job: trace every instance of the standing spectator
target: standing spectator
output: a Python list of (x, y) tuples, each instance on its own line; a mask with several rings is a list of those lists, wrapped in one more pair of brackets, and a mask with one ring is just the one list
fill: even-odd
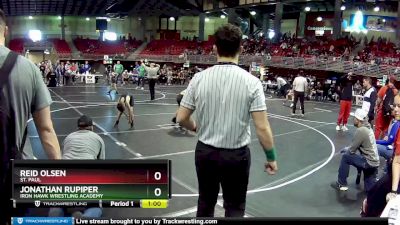
[(137, 85), (136, 89), (138, 89), (140, 86), (142, 91), (143, 89), (144, 91), (144, 80), (146, 72), (143, 61), (141, 61), (140, 65), (137, 66), (138, 76)]
[(347, 131), (348, 129), (346, 125), (347, 125), (348, 119), (349, 118), (352, 104), (352, 94), (353, 90), (352, 81), (352, 73), (350, 72), (341, 82), (341, 86), (339, 87), (340, 95), (340, 110), (337, 122), (336, 131)]
[(372, 87), (372, 81), (370, 77), (364, 77), (363, 80), (363, 87), (365, 91), (365, 93), (363, 97), (362, 109), (367, 112), (368, 112), (368, 122), (371, 123), (371, 127), (373, 126), (372, 122), (374, 119), (374, 109), (376, 101), (377, 94), (375, 89), (376, 88)]
[(355, 95), (361, 95), (362, 93), (362, 87), (359, 80), (358, 79), (354, 86), (354, 91)]
[(69, 85), (69, 81), (71, 78), (71, 71), (70, 69), (71, 65), (69, 61), (67, 61), (65, 65), (65, 75), (64, 73), (65, 81), (65, 85)]
[(151, 100), (154, 100), (155, 98), (155, 84), (158, 78), (158, 72), (160, 68), (160, 64), (150, 63), (150, 67), (149, 67), (144, 64), (143, 64), (148, 76), (149, 82), (149, 86), (151, 98)]
[(86, 73), (90, 73), (91, 67), (89, 63), (87, 62), (89, 61), (85, 61), (85, 63), (83, 67), (83, 72)]
[(57, 79), (57, 83), (59, 86), (63, 86), (64, 84), (64, 79), (65, 69), (64, 62), (62, 62), (58, 64), (55, 71), (56, 71)]
[(304, 76), (304, 72), (302, 71), (300, 71), (299, 75), (294, 79), (293, 83), (293, 87), (294, 99), (292, 111), (292, 116), (294, 116), (296, 112), (296, 109), (298, 100), (300, 100), (302, 115), (304, 118), (305, 111), (304, 107), (304, 103), (305, 93), (307, 90), (308, 83), (306, 78)]
[[(7, 28), (4, 12), (0, 9), (0, 63), (4, 72), (0, 76), (0, 163), (0, 200), (3, 204), (0, 215), (0, 224), (7, 224), (12, 216), (11, 193), (11, 160), (20, 158), (25, 159), (33, 159), (33, 154), (30, 148), (24, 148), (24, 143), (27, 132), (27, 122), (30, 116), (32, 116), (44, 150), (46, 152), (49, 159), (61, 159), (60, 149), (57, 137), (53, 128), (50, 111), (50, 106), (52, 102), (50, 94), (42, 79), (42, 75), (37, 66), (24, 57), (17, 56), (15, 53), (11, 53), (9, 49), (5, 47), (5, 36)], [(12, 158), (7, 157), (12, 155)]]
[(45, 73), (46, 68), (45, 63), (46, 62), (42, 61), (39, 66), (40, 71), (42, 75), (43, 80), (44, 79), (46, 74)]
[(72, 80), (72, 84), (74, 85), (76, 80), (76, 77), (78, 73), (78, 69), (79, 69), (77, 64), (74, 62), (72, 62), (72, 64), (69, 69), (70, 71), (70, 75)]
[[(272, 133), (267, 117), (264, 92), (260, 80), (238, 66), (242, 33), (238, 27), (227, 24), (220, 27), (215, 34), (215, 48), (217, 52), (217, 60), (219, 64), (196, 74), (190, 82), (185, 95), (183, 97), (177, 116), (177, 122), (188, 130), (197, 131), (199, 140), (196, 147), (195, 160), (198, 181), (199, 193), (197, 217), (213, 217), (220, 186), (222, 186), (225, 212), (225, 217), (240, 217), (244, 216), (250, 165), (250, 151), (248, 147), (251, 141), (250, 122), (250, 116), (253, 118), (258, 138), (266, 154), (265, 170), (270, 174), (276, 174), (277, 166)], [(198, 124), (190, 117), (196, 109)]]
[(119, 60), (118, 59), (117, 64), (114, 65), (113, 70), (116, 75), (116, 82), (117, 84), (120, 79), (121, 81), (121, 76), (124, 70), (124, 66), (121, 64)]
[[(340, 164), (337, 182), (333, 183), (331, 186), (341, 191), (345, 191), (348, 190), (347, 182), (347, 178), (349, 174), (350, 164), (358, 169), (371, 169), (378, 168), (379, 164), (379, 157), (376, 143), (373, 132), (370, 125), (367, 121), (367, 112), (362, 109), (357, 109), (355, 113), (354, 120), (354, 125), (357, 129), (353, 138), (352, 144), (348, 147), (344, 148), (341, 152), (343, 152), (342, 158)], [(364, 173), (364, 181), (365, 191), (368, 192), (375, 182), (376, 174), (371, 175), (367, 177)], [(356, 154), (358, 150), (361, 154)]]
[(392, 110), (391, 105), (393, 104), (394, 98), (397, 95), (398, 91), (395, 87), (394, 84), (396, 81), (396, 77), (392, 75), (389, 79), (387, 85), (386, 85), (380, 89), (377, 95), (377, 98), (375, 108), (376, 115), (375, 126), (375, 138), (380, 140), (387, 131), (392, 118)]

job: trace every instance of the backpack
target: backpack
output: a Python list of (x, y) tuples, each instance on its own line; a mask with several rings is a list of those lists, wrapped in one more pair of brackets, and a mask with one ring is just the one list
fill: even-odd
[(383, 115), (386, 116), (391, 116), (392, 112), (392, 106), (394, 102), (394, 93), (392, 88), (388, 88), (383, 99), (382, 107)]
[[(11, 102), (9, 100), (10, 92), (8, 87), (8, 94), (3, 94), (3, 89), (8, 83), (11, 71), (13, 67), (18, 56), (15, 52), (10, 52), (5, 60), (3, 65), (0, 69), (0, 192), (2, 196), (1, 200), (9, 200), (11, 195), (10, 191), (11, 185), (11, 159), (19, 159), (23, 157), (19, 150), (21, 146), (16, 146), (15, 127), (15, 118), (14, 111), (11, 106)], [(3, 214), (0, 218), (0, 223), (4, 224), (4, 220), (3, 216), (8, 216)], [(8, 202), (4, 202), (7, 204), (6, 209), (8, 206)]]

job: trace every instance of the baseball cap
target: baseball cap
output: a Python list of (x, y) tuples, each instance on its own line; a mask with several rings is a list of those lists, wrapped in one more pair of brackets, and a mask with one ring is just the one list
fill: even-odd
[(91, 118), (85, 115), (82, 115), (78, 120), (78, 127), (84, 127), (93, 126), (93, 122)]
[(354, 117), (361, 121), (363, 121), (367, 116), (367, 112), (365, 110), (361, 109), (357, 109), (355, 112)]

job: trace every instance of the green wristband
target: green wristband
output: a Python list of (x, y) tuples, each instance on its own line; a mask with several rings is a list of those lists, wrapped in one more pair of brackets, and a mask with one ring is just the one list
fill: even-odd
[(266, 158), (267, 156), (267, 161), (275, 161), (276, 159), (276, 153), (274, 148), (268, 150), (264, 150), (265, 152)]

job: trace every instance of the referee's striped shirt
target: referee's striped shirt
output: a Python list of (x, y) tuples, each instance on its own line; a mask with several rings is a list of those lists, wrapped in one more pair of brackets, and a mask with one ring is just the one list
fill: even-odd
[(197, 130), (199, 141), (217, 148), (237, 149), (250, 144), (251, 140), (250, 124), (251, 112), (256, 111), (263, 111), (267, 109), (262, 85), (260, 80), (238, 66), (230, 64), (222, 64), (214, 66), (196, 74), (191, 81), (181, 102), (181, 106), (196, 111)]

